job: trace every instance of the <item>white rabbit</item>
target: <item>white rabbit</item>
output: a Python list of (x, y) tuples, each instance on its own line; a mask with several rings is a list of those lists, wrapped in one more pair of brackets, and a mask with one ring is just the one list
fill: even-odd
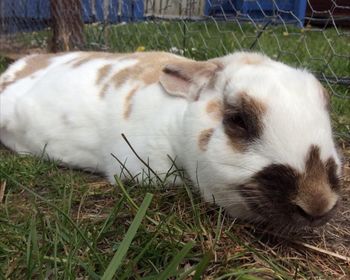
[[(103, 172), (113, 183), (115, 174), (122, 176), (124, 166), (132, 176), (141, 176), (147, 162), (156, 174), (149, 174), (165, 179), (174, 163), (185, 171), (207, 200), (224, 207), (232, 216), (277, 225), (285, 228), (321, 225), (329, 219), (339, 204), (341, 163), (334, 144), (329, 115), (329, 102), (327, 94), (316, 78), (305, 70), (292, 68), (260, 54), (241, 52), (207, 61), (199, 62), (171, 54), (159, 52), (123, 54), (75, 52), (68, 53), (28, 56), (14, 63), (0, 78), (0, 140), (6, 146), (20, 153), (45, 154), (70, 166)], [(122, 137), (123, 133), (130, 145)], [(169, 175), (168, 181), (175, 179)]]

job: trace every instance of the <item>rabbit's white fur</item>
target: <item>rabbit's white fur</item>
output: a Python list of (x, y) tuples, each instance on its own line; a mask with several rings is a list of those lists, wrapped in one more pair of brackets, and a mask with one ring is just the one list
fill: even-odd
[[(319, 147), (320, 160), (335, 159), (336, 173), (340, 175), (340, 161), (333, 142), (326, 97), (320, 84), (311, 74), (302, 69), (295, 69), (259, 54), (241, 52), (205, 62), (197, 67), (198, 63), (172, 54), (160, 53), (146, 53), (119, 55), (75, 52), (55, 55), (33, 55), (22, 59), (13, 64), (0, 78), (0, 138), (4, 145), (20, 153), (44, 154), (71, 166), (103, 172), (114, 183), (114, 174), (121, 175), (121, 166), (111, 154), (118, 158), (132, 174), (136, 175), (147, 169), (132, 151), (121, 135), (123, 133), (139, 156), (145, 161), (163, 178), (173, 164), (169, 157), (175, 160), (177, 166), (185, 170), (194, 183), (198, 185), (205, 199), (226, 207), (233, 216), (255, 218), (239, 188), (252, 178), (255, 174), (271, 164), (288, 165), (300, 173), (305, 172), (307, 155), (312, 145)], [(263, 131), (259, 137), (241, 149), (230, 140), (223, 127), (221, 103), (226, 102), (234, 104), (242, 93), (264, 104)], [(329, 188), (323, 192), (328, 198), (325, 212), (336, 204), (338, 195)], [(208, 110), (209, 101), (213, 103), (213, 111)], [(157, 77), (152, 77), (152, 66)], [(149, 73), (147, 77), (142, 76), (145, 71)]]

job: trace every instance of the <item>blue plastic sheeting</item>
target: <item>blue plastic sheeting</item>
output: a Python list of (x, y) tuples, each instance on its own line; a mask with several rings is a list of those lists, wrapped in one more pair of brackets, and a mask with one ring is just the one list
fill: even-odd
[(144, 16), (144, 1), (142, 0), (135, 0), (133, 1), (123, 0), (122, 5), (122, 21), (128, 22), (129, 21), (135, 21), (142, 20)]
[(0, 14), (3, 19), (4, 25), (3, 25), (5, 30), (2, 30), (2, 32), (7, 33), (14, 33), (20, 31), (32, 31), (39, 30), (47, 26), (48, 19), (50, 18), (50, 5), (48, 0), (1, 0), (3, 10)]
[[(3, 1), (3, 11), (1, 11), (0, 15), (5, 23), (5, 29), (1, 32), (9, 33), (13, 33), (21, 31), (33, 31), (48, 27), (50, 16), (50, 0), (0, 0)], [(104, 22), (115, 23), (123, 21), (127, 22), (132, 21), (139, 21), (144, 19), (144, 0), (82, 0), (82, 16), (85, 23), (100, 22)], [(121, 15), (118, 15), (119, 5), (121, 5)]]
[(306, 10), (307, 0), (206, 0), (205, 10), (204, 12), (206, 16), (221, 17), (226, 18), (238, 16), (243, 19), (265, 22), (272, 20), (289, 23), (295, 23), (302, 27), (304, 23), (304, 19)]
[[(208, 16), (212, 16), (218, 19), (222, 18), (225, 19), (238, 16), (242, 19), (267, 22), (268, 21), (294, 23), (303, 26), (307, 1), (305, 0), (206, 0), (204, 15)], [(20, 31), (33, 31), (48, 27), (50, 16), (50, 0), (1, 0), (3, 3), (3, 10), (0, 15), (5, 23), (5, 29), (1, 32), (12, 33)], [(137, 21), (144, 20), (144, 0), (82, 0), (82, 15), (85, 23), (100, 22), (106, 22), (111, 23)], [(121, 6), (121, 13), (119, 14), (119, 6)]]

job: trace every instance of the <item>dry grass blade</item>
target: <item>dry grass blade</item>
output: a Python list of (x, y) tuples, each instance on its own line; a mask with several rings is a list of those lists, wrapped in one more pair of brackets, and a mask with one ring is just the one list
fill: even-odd
[(335, 252), (330, 251), (325, 249), (319, 248), (310, 244), (304, 243), (305, 242), (295, 241), (291, 241), (291, 242), (302, 246), (317, 252), (331, 256), (341, 260), (343, 260), (349, 263), (350, 266), (350, 257), (344, 256)]
[(5, 180), (1, 182), (0, 185), (0, 204), (1, 204), (4, 198), (5, 194), (6, 184), (6, 180)]

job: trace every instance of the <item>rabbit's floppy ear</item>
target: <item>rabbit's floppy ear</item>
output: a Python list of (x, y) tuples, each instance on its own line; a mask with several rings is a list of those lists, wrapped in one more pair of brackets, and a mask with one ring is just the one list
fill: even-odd
[(182, 97), (192, 101), (198, 100), (201, 91), (204, 87), (213, 82), (216, 72), (222, 69), (221, 65), (217, 63), (208, 62), (186, 61), (180, 61), (169, 64), (164, 67), (160, 76), (160, 83), (169, 95)]

